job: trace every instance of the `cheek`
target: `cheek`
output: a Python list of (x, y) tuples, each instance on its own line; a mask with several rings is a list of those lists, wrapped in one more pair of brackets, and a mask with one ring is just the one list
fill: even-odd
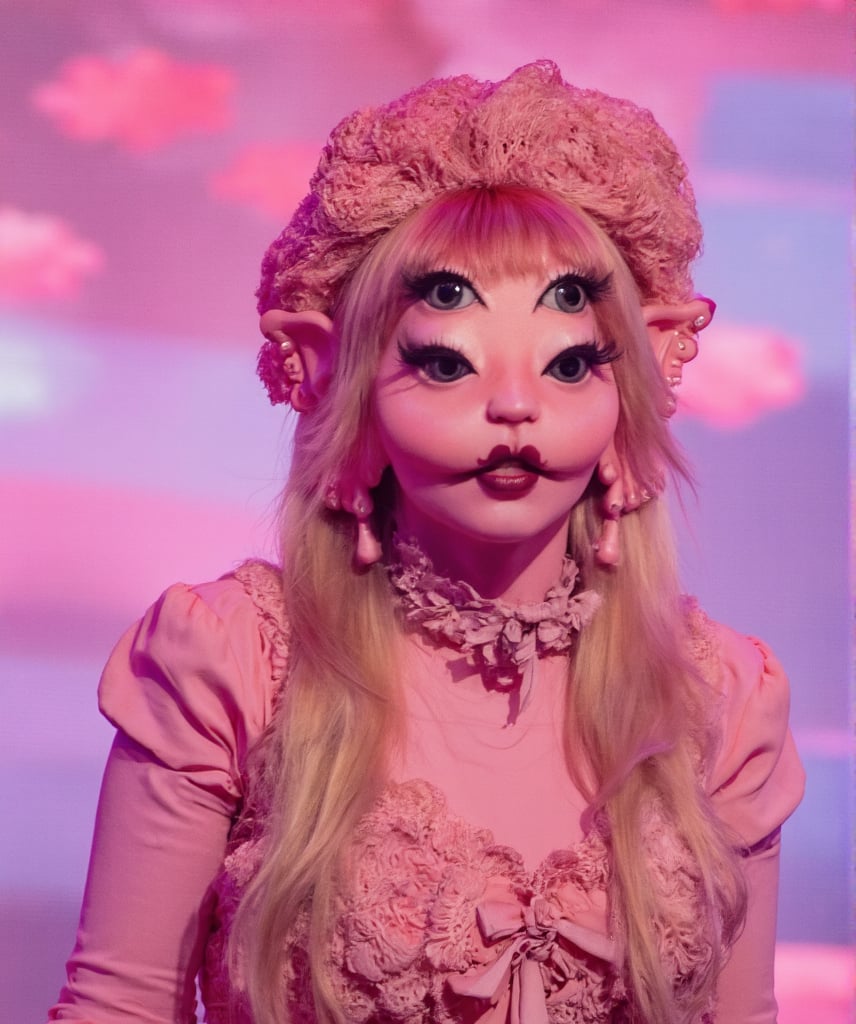
[(386, 457), (390, 462), (395, 462), (400, 455), (412, 453), (419, 439), (421, 417), (413, 405), (400, 401), (385, 401), (381, 400), (376, 411), (375, 422), (375, 430)]
[(414, 478), (444, 469), (451, 470), (457, 461), (456, 456), (460, 449), (460, 434), (450, 434), (445, 425), (439, 425), (404, 411), (400, 416), (383, 421), (378, 430), (379, 441), (386, 460), (400, 479)]
[(562, 457), (570, 464), (576, 463), (581, 469), (593, 468), (604, 453), (612, 439), (619, 420), (619, 399), (615, 387), (603, 384), (587, 403), (569, 408), (565, 415), (556, 414), (544, 422), (542, 436), (547, 447), (556, 453), (563, 453)]
[(445, 397), (439, 394), (427, 396), (417, 388), (405, 388), (379, 392), (376, 400), (374, 422), (379, 442), (389, 462), (396, 468), (411, 465), (415, 468), (419, 466), (470, 464), (464, 437), (472, 436), (478, 424), (478, 417), (473, 410), (452, 395)]

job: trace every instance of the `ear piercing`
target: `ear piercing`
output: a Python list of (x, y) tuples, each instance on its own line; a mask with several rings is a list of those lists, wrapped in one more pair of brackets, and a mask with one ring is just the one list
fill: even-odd
[(347, 485), (344, 500), (341, 491), (341, 485), (338, 480), (329, 484), (324, 493), (324, 504), (326, 508), (335, 511), (343, 510), (351, 513), (356, 521), (355, 562), (357, 566), (365, 568), (381, 560), (383, 555), (380, 541), (374, 531), (370, 518), (374, 509), (371, 496), (363, 493), (361, 487), (349, 498)]
[(706, 317), (703, 315), (699, 315), (693, 322), (693, 326), (696, 328), (700, 328), (704, 325), (706, 321)]
[(350, 511), (357, 519), (363, 519), (369, 516), (373, 509), (371, 500), (358, 494), (349, 502), (343, 503), (339, 483), (335, 482), (328, 485), (324, 494), (324, 506), (331, 510), (339, 510), (344, 507), (346, 511)]
[(326, 490), (324, 498), (324, 503), (327, 508), (334, 511), (341, 509), (341, 500), (339, 492), (339, 488), (337, 483), (331, 483)]
[(361, 567), (368, 567), (382, 559), (382, 549), (379, 539), (376, 535), (369, 517), (373, 511), (373, 503), (371, 497), (367, 494), (361, 493), (361, 487), (354, 496), (352, 505), (353, 513), (357, 521), (355, 556), (355, 563)]
[(282, 361), (281, 370), (285, 383), (284, 392), (287, 400), (293, 407), (297, 408), (294, 400), (295, 388), (300, 398), (305, 397), (300, 393), (299, 386), (303, 381), (304, 377), (300, 359), (293, 341), (279, 332), (275, 332), (282, 338), (277, 342)]

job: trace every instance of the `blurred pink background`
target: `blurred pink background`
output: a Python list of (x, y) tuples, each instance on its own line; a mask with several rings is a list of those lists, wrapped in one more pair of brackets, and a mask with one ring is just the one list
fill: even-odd
[(9, 792), (0, 838), (0, 1021), (39, 1021), (58, 990), (75, 929), (100, 773), (111, 730), (97, 715), (94, 691), (101, 665), (117, 637), (170, 582), (216, 577), (250, 554), (272, 555), (271, 511), (287, 466), (290, 423), (268, 405), (253, 372), (258, 342), (253, 295), (260, 256), (302, 195), (328, 130), (355, 106), (385, 101), (429, 77), (464, 72), (495, 79), (540, 56), (557, 60), (567, 78), (647, 105), (677, 140), (690, 166), (707, 237), (696, 285), (720, 304), (697, 361), (686, 371), (676, 428), (698, 472), (699, 501), (689, 498), (681, 538), (686, 582), (712, 615), (771, 642), (793, 677), (793, 725), (809, 774), (806, 801), (786, 827), (777, 973), (782, 1024), (843, 1024), (851, 1015), (848, 552), (848, 385), (852, 20), (846, 0), (314, 0), (5, 0), (0, 7), (0, 580), (0, 685), (4, 697), (0, 762)]

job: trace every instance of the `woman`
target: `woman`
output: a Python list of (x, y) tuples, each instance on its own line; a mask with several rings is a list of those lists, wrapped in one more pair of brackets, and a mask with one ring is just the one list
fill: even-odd
[(712, 302), (692, 297), (689, 268), (701, 235), (683, 164), (650, 115), (623, 101), (566, 86), (554, 65), (541, 61), (494, 85), (461, 78), (432, 82), (384, 108), (357, 112), (332, 133), (307, 198), (265, 258), (259, 297), (264, 344), (258, 368), (273, 401), (288, 401), (300, 414), (283, 509), (283, 569), (250, 563), (212, 585), (171, 588), (120, 643), (101, 679), (101, 707), (119, 730), (107, 768), (78, 943), (53, 1020), (191, 1020), (196, 973), (212, 1021), (645, 1021), (770, 1021), (779, 827), (799, 799), (803, 775), (787, 733), (787, 682), (764, 647), (713, 624), (679, 591), (661, 492), (665, 476), (685, 473), (666, 423), (682, 368), (713, 313)]

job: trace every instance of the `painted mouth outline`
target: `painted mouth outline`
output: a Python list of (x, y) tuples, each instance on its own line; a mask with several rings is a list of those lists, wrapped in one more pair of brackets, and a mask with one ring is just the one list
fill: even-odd
[[(514, 452), (508, 445), (499, 445), (494, 447), (485, 459), (477, 459), (478, 467), (472, 474), (477, 477), (493, 474), (500, 476), (506, 475), (510, 478), (527, 475), (546, 475), (546, 465), (537, 449), (531, 445), (526, 445)], [(508, 474), (501, 474), (501, 470), (509, 470)], [(512, 471), (517, 470), (517, 475)]]

